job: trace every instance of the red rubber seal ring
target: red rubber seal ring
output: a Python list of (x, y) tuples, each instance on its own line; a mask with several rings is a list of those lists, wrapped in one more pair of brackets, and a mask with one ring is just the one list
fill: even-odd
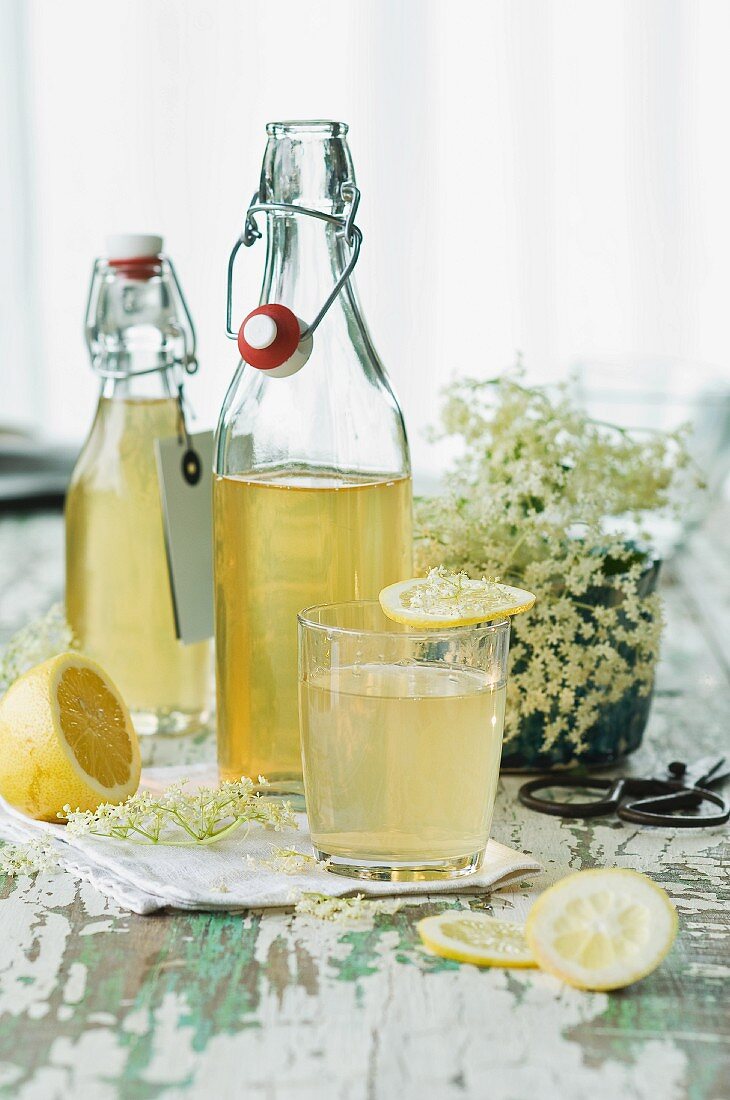
[[(289, 308), (279, 304), (266, 304), (252, 311), (244, 320), (239, 330), (238, 339), (238, 347), (243, 361), (260, 370), (270, 370), (280, 366), (292, 357), (298, 346), (301, 334), (297, 317)], [(248, 319), (258, 315), (266, 315), (272, 318), (277, 328), (277, 334), (272, 344), (265, 348), (257, 349), (250, 346), (244, 338), (244, 329)]]
[(134, 280), (145, 281), (160, 273), (162, 256), (142, 256), (129, 258), (109, 258), (107, 263), (126, 277)]

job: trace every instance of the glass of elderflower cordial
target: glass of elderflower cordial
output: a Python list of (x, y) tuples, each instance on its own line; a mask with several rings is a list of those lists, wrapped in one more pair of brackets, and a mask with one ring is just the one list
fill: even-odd
[(384, 589), (378, 601), (359, 601), (313, 606), (299, 613), (299, 709), (306, 806), (315, 853), (333, 872), (350, 877), (390, 881), (412, 881), (455, 878), (471, 873), (481, 865), (489, 836), (498, 776), (504, 723), (510, 615), (532, 606), (532, 595), (491, 581), (474, 581), (439, 569), (423, 580), (405, 581)]

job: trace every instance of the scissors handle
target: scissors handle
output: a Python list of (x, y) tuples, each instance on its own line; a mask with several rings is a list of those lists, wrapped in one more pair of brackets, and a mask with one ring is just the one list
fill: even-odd
[[(606, 815), (617, 809), (624, 791), (624, 779), (607, 779), (566, 775), (559, 778), (539, 777), (522, 785), (518, 792), (518, 797), (522, 804), (535, 811), (565, 818), (583, 818)], [(549, 789), (558, 791), (579, 788), (605, 792), (603, 797), (586, 802), (577, 802), (557, 801), (536, 797), (536, 792)]]
[[(639, 824), (685, 828), (706, 827), (723, 824), (730, 819), (730, 804), (719, 794), (704, 788), (687, 788), (678, 783), (675, 790), (661, 795), (644, 798), (619, 806), (617, 810), (617, 816), (623, 820)], [(699, 807), (703, 803), (710, 803), (720, 808), (720, 813), (700, 814), (678, 814), (672, 811)]]

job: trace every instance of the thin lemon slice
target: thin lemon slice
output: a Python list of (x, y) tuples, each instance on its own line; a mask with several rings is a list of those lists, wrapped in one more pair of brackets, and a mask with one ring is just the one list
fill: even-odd
[(0, 702), (0, 793), (9, 803), (34, 818), (56, 821), (65, 804), (84, 810), (94, 810), (103, 802), (119, 803), (137, 790), (141, 767), (139, 745), (127, 708), (109, 677), (97, 664), (75, 653), (63, 653), (26, 672), (9, 689)]
[(666, 892), (646, 876), (635, 871), (612, 868), (577, 872), (561, 880), (541, 895), (528, 914), (525, 931), (528, 943), (540, 967), (576, 987), (596, 991), (622, 988), (642, 978), (654, 970), (670, 950), (677, 932), (677, 913)]
[(431, 570), (426, 578), (415, 578), (390, 585), (381, 591), (379, 598), (382, 609), (387, 617), (399, 623), (419, 629), (435, 629), (475, 625), (525, 612), (533, 606), (536, 598), (532, 593), (491, 580), (471, 580), (464, 574), (448, 574), (444, 568)]
[(522, 926), (494, 918), (478, 912), (450, 910), (421, 920), (417, 927), (424, 945), (437, 954), (443, 957), (480, 966), (515, 967), (535, 967), (536, 963), (527, 943)]

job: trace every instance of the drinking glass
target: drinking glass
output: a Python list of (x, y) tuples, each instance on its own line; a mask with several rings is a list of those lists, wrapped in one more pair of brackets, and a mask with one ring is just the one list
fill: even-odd
[(490, 830), (499, 769), (504, 719), (510, 620), (453, 629), (415, 630), (388, 620), (375, 600), (311, 606), (299, 614), (299, 709), (306, 808), (315, 852), (333, 872), (352, 877), (396, 881), (454, 878), (473, 872), (481, 865)]

